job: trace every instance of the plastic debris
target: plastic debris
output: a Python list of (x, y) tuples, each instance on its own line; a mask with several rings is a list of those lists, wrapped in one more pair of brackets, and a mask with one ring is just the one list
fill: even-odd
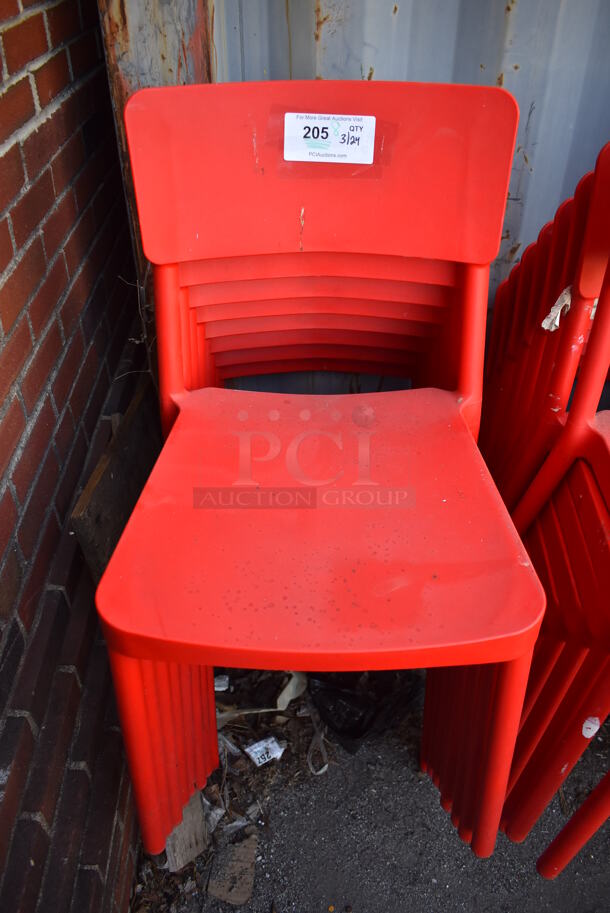
[(293, 700), (301, 696), (307, 688), (307, 675), (302, 672), (292, 672), (289, 681), (283, 689), (278, 697), (276, 705), (278, 710), (285, 711)]
[(248, 715), (268, 713), (277, 713), (278, 710), (285, 711), (291, 702), (304, 693), (307, 687), (308, 679), (306, 673), (296, 672), (291, 672), (289, 680), (280, 693), (274, 707), (267, 707), (240, 709), (233, 709), (221, 711), (217, 711), (216, 717), (217, 729), (220, 730), (228, 723)]
[(328, 673), (309, 676), (309, 691), (314, 707), (323, 723), (334, 733), (342, 746), (351, 753), (355, 753), (368, 733), (380, 733), (405, 710), (416, 696), (416, 678), (411, 673), (393, 672), (359, 673)]
[(245, 752), (251, 759), (258, 768), (273, 760), (279, 760), (284, 752), (286, 746), (281, 744), (273, 737), (268, 737), (244, 747)]
[(203, 794), (201, 795), (204, 813), (205, 825), (208, 836), (212, 834), (220, 821), (226, 813), (225, 808), (221, 805), (214, 806)]
[[(325, 728), (322, 723), (318, 711), (310, 700), (309, 705), (310, 714), (314, 730), (314, 734), (311, 740), (307, 753), (306, 761), (309, 769), (312, 774), (316, 776), (322, 775), (328, 771), (328, 756), (324, 742), (325, 738)], [(316, 757), (320, 757), (322, 764), (318, 767), (315, 766), (314, 761)]]
[(554, 332), (559, 328), (561, 316), (567, 314), (571, 308), (572, 290), (571, 286), (567, 286), (561, 293), (549, 312), (547, 316), (543, 319), (541, 324), (542, 328), (550, 332)]
[(241, 756), (241, 749), (237, 746), (224, 733), (218, 732), (218, 741), (219, 753), (225, 752), (235, 757)]

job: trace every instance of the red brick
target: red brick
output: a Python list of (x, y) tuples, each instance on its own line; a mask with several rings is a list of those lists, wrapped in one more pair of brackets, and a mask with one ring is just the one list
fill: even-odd
[(53, 321), (46, 335), (40, 344), (33, 358), (21, 383), (21, 390), (28, 413), (32, 412), (43, 390), (49, 375), (60, 356), (62, 351), (62, 342), (57, 322)]
[[(66, 140), (74, 133), (83, 120), (84, 115), (88, 108), (86, 96), (81, 91), (68, 96), (57, 110), (46, 120), (23, 142), (23, 149), (26, 168), (32, 180), (49, 161)], [(83, 88), (88, 88), (88, 83)], [(57, 186), (55, 191), (59, 193)]]
[(62, 199), (57, 208), (49, 217), (43, 229), (43, 236), (47, 258), (51, 259), (62, 244), (62, 242), (76, 221), (77, 217), (77, 212), (76, 205), (72, 191), (68, 191)]
[(17, 539), (25, 558), (29, 560), (32, 556), (41, 530), (41, 520), (44, 516), (48, 507), (52, 502), (54, 491), (59, 478), (59, 469), (57, 459), (52, 450), (47, 455), (41, 469), (22, 517), (17, 533)]
[(0, 352), (0, 402), (3, 402), (14, 381), (21, 369), (32, 348), (31, 336), (27, 320), (22, 318), (11, 334)]
[(12, 535), (14, 530), (17, 518), (16, 508), (14, 500), (10, 490), (6, 489), (0, 500), (0, 561), (3, 559), (5, 550)]
[(107, 392), (110, 385), (110, 378), (106, 367), (104, 364), (100, 371), (92, 391), (90, 399), (83, 416), (83, 425), (89, 439), (91, 440), (98, 421), (101, 414)]
[[(98, 327), (106, 312), (106, 291), (101, 277), (81, 315), (81, 323), (86, 344), (89, 344), (94, 336)], [(93, 255), (99, 244), (99, 239), (97, 239), (94, 246)]]
[(44, 585), (49, 572), (51, 561), (60, 539), (60, 531), (54, 515), (50, 513), (43, 527), (43, 531), (34, 562), (30, 571), (23, 591), (19, 599), (18, 610), (19, 617), (28, 631), (31, 629), (39, 601), (44, 589)]
[(65, 352), (60, 368), (53, 384), (53, 394), (59, 413), (63, 410), (74, 381), (83, 356), (84, 350), (82, 335), (78, 329)]
[(84, 566), (76, 587), (72, 603), (72, 612), (60, 655), (60, 665), (73, 668), (79, 676), (80, 680), (84, 680), (95, 637), (98, 630), (97, 617), (94, 606), (94, 586), (87, 567)]
[(97, 376), (99, 364), (98, 354), (94, 346), (92, 345), (82, 366), (75, 385), (70, 397), (70, 406), (74, 419), (78, 423), (83, 416), (85, 408), (91, 393)]
[(25, 422), (22, 408), (18, 400), (14, 398), (6, 412), (3, 419), (0, 420), (0, 440), (3, 444), (0, 448), (0, 479), (11, 458), (25, 426)]
[(124, 821), (121, 854), (117, 866), (117, 877), (114, 895), (114, 901), (119, 911), (127, 911), (128, 903), (133, 885), (133, 869), (129, 864), (132, 848), (135, 848), (136, 841), (135, 812), (133, 801), (129, 801)]
[(107, 316), (109, 324), (113, 331), (121, 317), (129, 306), (129, 300), (133, 297), (135, 298), (135, 289), (131, 289), (126, 282), (121, 280), (118, 276), (114, 276), (112, 282), (108, 281), (108, 277), (105, 274), (105, 284), (107, 292)]
[(85, 160), (84, 146), (81, 131), (77, 130), (55, 157), (52, 162), (53, 179), (55, 187), (56, 194), (58, 197), (74, 178)]
[(47, 51), (48, 47), (44, 21), (42, 13), (38, 13), (18, 23), (4, 32), (2, 38), (8, 72), (12, 74), (23, 68), (29, 62)]
[(47, 397), (25, 443), (23, 453), (13, 473), (13, 480), (19, 500), (23, 504), (26, 499), (31, 483), (41, 464), (52, 438), (55, 424), (55, 417), (48, 398)]
[(58, 423), (55, 436), (55, 444), (60, 456), (62, 463), (67, 459), (69, 452), (74, 440), (74, 425), (70, 411), (66, 409)]
[(74, 888), (73, 893), (71, 910), (80, 913), (100, 913), (103, 893), (103, 886), (100, 875), (95, 870), (79, 868)]
[[(104, 274), (106, 266), (113, 250), (116, 239), (122, 232), (122, 228), (127, 224), (126, 212), (120, 202), (108, 214), (108, 208), (104, 213), (103, 224), (98, 219), (97, 224), (102, 224), (102, 226), (90, 255), (92, 262), (97, 273)], [(129, 280), (129, 275), (133, 270), (133, 261), (131, 257), (131, 250), (130, 241), (127, 240), (127, 249), (122, 253), (126, 255), (127, 271), (127, 278), (124, 271), (121, 271), (122, 275), (119, 280), (124, 287)], [(93, 205), (96, 211), (96, 200)]]
[(73, 732), (74, 724), (80, 701), (81, 690), (75, 673), (58, 670), (54, 676), (43, 726), (39, 737), (23, 802), (23, 811), (34, 814), (41, 813), (50, 828), (53, 820)]
[(70, 527), (64, 526), (62, 532), (61, 539), (54, 557), (49, 577), (49, 585), (60, 587), (69, 605), (72, 605), (79, 577), (82, 572), (84, 560), (75, 535), (71, 533)]
[(66, 337), (71, 334), (98, 279), (98, 274), (89, 261), (85, 260), (72, 285), (60, 310), (60, 318)]
[(28, 78), (26, 77), (5, 91), (0, 97), (0, 143), (2, 143), (35, 114), (35, 107), (30, 85)]
[(4, 870), (4, 865), (28, 772), (34, 746), (34, 740), (29, 723), (25, 718), (8, 718), (0, 739), (0, 770), (2, 786), (0, 788), (0, 871)]
[(18, 145), (13, 145), (4, 155), (0, 160), (0, 211), (4, 209), (14, 198), (19, 193), (24, 182), (24, 172)]
[(79, 715), (78, 730), (71, 750), (70, 757), (71, 762), (85, 764), (91, 773), (94, 768), (95, 760), (99, 752), (103, 733), (104, 712), (110, 685), (110, 676), (107, 649), (101, 644), (94, 649), (88, 666)]
[[(4, 565), (0, 573), (0, 620), (4, 622), (8, 620), (13, 614), (17, 601), (18, 594), (21, 586), (22, 578), (22, 572), (15, 545), (9, 548), (6, 555)], [(2, 685), (0, 681), (0, 690)]]
[(134, 813), (132, 820), (131, 831), (128, 836), (129, 849), (122, 870), (122, 875), (123, 889), (120, 901), (117, 903), (118, 913), (128, 913), (134, 888), (136, 860), (135, 855), (135, 851), (138, 844), (138, 837), (137, 820)]
[(80, 25), (78, 9), (78, 5), (72, 0), (67, 1), (52, 8), (47, 11), (47, 15), (52, 45), (56, 46), (64, 42), (73, 37), (80, 32)]
[[(0, 22), (5, 22), (12, 17), (17, 15), (19, 11), (17, 0), (0, 0)], [(29, 1), (33, 3), (33, 0)]]
[(11, 709), (29, 714), (38, 727), (42, 726), (48, 701), (52, 681), (54, 676), (69, 615), (69, 610), (63, 595), (56, 590), (45, 593), (40, 612), (40, 620), (35, 632), (28, 645), (24, 661), (20, 670), (10, 701)]
[(12, 688), (25, 646), (23, 635), (17, 622), (14, 618), (5, 637), (0, 658), (0, 713), (4, 713), (6, 702)]
[(23, 635), (16, 620), (14, 618), (5, 637), (0, 662), (0, 713), (3, 713), (20, 663), (23, 655), (25, 645)]
[[(85, 824), (90, 791), (90, 781), (84, 770), (66, 770), (64, 777), (61, 798), (58, 806), (47, 868), (40, 894), (39, 911), (69, 911), (75, 880), (77, 875), (80, 844)], [(79, 906), (75, 909), (80, 913), (82, 908)]]
[(134, 323), (134, 317), (137, 312), (136, 308), (137, 302), (135, 296), (132, 292), (128, 292), (122, 310), (117, 316), (116, 321), (112, 324), (114, 332), (110, 345), (107, 352), (107, 360), (109, 369), (112, 375), (114, 373), (119, 362), (128, 334), (132, 328)]
[(61, 51), (53, 57), (35, 72), (35, 78), (36, 86), (41, 107), (43, 108), (50, 102), (67, 86), (70, 81), (70, 75), (67, 55), (65, 51)]
[(33, 814), (40, 813), (50, 828), (54, 817), (73, 731), (80, 700), (80, 688), (76, 677), (73, 672), (65, 672), (58, 670), (54, 676), (43, 726), (38, 741), (23, 802), (23, 811)]
[(90, 206), (81, 216), (78, 223), (64, 247), (66, 260), (70, 276), (74, 276), (85, 257), (95, 235), (96, 228), (93, 211)]
[(100, 59), (95, 34), (92, 30), (91, 32), (84, 34), (70, 45), (69, 50), (73, 74), (75, 79), (79, 78), (98, 64)]
[(36, 182), (21, 198), (13, 207), (11, 211), (11, 216), (16, 244), (18, 248), (22, 247), (29, 236), (38, 226), (45, 215), (55, 203), (54, 189), (50, 169), (46, 169)]
[(116, 225), (115, 238), (121, 226), (125, 223), (126, 215), (124, 207), (123, 189), (120, 171), (116, 166), (105, 177), (103, 186), (92, 202), (97, 225), (101, 226), (110, 214)]
[(75, 182), (75, 193), (79, 211), (83, 210), (91, 199), (102, 182), (104, 175), (108, 168), (108, 164), (110, 157), (108, 153), (104, 148), (100, 148), (88, 159), (84, 167), (78, 176)]
[(77, 485), (87, 456), (87, 447), (82, 428), (75, 441), (72, 452), (65, 466), (63, 474), (56, 496), (56, 505), (60, 520), (64, 521), (77, 489)]
[(120, 856), (122, 840), (122, 828), (117, 816), (115, 816), (115, 823), (107, 860), (104, 860), (107, 867), (105, 870), (107, 872), (105, 881), (104, 892), (100, 913), (115, 913), (113, 906), (114, 891), (119, 874), (118, 867)]
[(5, 334), (9, 331), (21, 310), (25, 307), (32, 293), (39, 284), (46, 271), (44, 254), (40, 238), (36, 238), (27, 250), (16, 267), (0, 288), (0, 315)]
[(123, 773), (117, 805), (117, 813), (121, 820), (124, 821), (126, 812), (128, 809), (128, 799), (130, 795), (130, 776), (126, 768)]
[(0, 909), (8, 911), (20, 911), (20, 913), (32, 913), (35, 909), (49, 845), (49, 838), (39, 821), (31, 819), (21, 819), (16, 826), (6, 868), (6, 872), (0, 895)]
[(98, 759), (93, 779), (91, 803), (81, 851), (81, 865), (97, 866), (105, 873), (113, 831), (117, 797), (123, 767), (122, 742), (119, 732), (106, 732), (104, 741), (104, 745)]
[[(40, 288), (29, 305), (29, 313), (32, 326), (36, 339), (38, 337), (52, 315), (65, 290), (68, 278), (64, 259), (61, 255), (56, 260)], [(50, 258), (47, 248), (47, 257)]]
[(3, 272), (10, 262), (13, 256), (13, 247), (8, 224), (8, 219), (5, 219), (0, 222), (0, 273)]

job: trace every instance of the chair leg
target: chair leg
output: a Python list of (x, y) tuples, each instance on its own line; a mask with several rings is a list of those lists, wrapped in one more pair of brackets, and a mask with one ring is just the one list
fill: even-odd
[(511, 841), (520, 842), (524, 840), (589, 744), (591, 736), (583, 726), (588, 719), (598, 719), (602, 723), (610, 711), (610, 660), (604, 655), (591, 651), (583, 664), (531, 758), (507, 800), (504, 811), (505, 831)]
[(439, 715), (441, 711), (441, 694), (443, 669), (433, 668), (427, 670), (422, 738), (420, 763), (421, 769), (434, 779), (437, 760), (437, 732), (439, 725)]
[(509, 795), (534, 752), (588, 654), (588, 650), (582, 647), (566, 644), (536, 701), (532, 707), (526, 721), (521, 727), (517, 741), (507, 792)]
[(464, 729), (462, 744), (462, 770), (452, 812), (452, 820), (457, 827), (459, 836), (466, 844), (471, 844), (478, 806), (479, 786), (481, 782), (486, 760), (485, 755), (491, 711), (496, 688), (497, 674), (497, 664), (485, 664), (473, 668), (472, 693), (470, 699), (470, 719)]
[(183, 808), (195, 790), (204, 786), (207, 778), (218, 765), (218, 757), (212, 669), (208, 667), (137, 659), (110, 651), (110, 659), (118, 707), (144, 847), (147, 853), (158, 854), (164, 850), (167, 837), (182, 818)]
[(473, 830), (472, 848), (477, 856), (486, 857), (492, 854), (495, 845), (524, 699), (531, 661), (531, 650), (523, 656), (499, 666), (490, 724), (487, 753), (480, 793), (478, 812)]
[(463, 667), (456, 667), (449, 670), (452, 690), (449, 702), (449, 709), (450, 715), (445, 735), (445, 748), (441, 764), (439, 789), (441, 806), (449, 813), (452, 809), (456, 785), (456, 769), (463, 750), (462, 745), (465, 722), (464, 705), (467, 694), (467, 669)]
[(553, 879), (559, 874), (610, 816), (610, 772), (608, 772), (537, 861), (538, 872), (547, 879)]

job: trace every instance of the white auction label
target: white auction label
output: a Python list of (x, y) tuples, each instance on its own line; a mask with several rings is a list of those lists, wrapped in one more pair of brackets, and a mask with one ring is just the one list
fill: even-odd
[(375, 116), (311, 113), (284, 113), (284, 161), (295, 161), (373, 164), (376, 120)]

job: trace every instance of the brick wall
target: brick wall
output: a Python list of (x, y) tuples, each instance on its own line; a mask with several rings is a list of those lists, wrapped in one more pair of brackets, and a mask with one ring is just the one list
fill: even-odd
[(131, 249), (95, 1), (37, 2), (33, 0), (0, 0), (0, 325), (0, 910), (123, 910), (128, 902), (135, 829), (118, 725), (114, 713), (105, 650), (99, 637), (93, 607), (93, 588), (65, 524), (91, 449), (101, 440), (99, 417), (136, 311)]

